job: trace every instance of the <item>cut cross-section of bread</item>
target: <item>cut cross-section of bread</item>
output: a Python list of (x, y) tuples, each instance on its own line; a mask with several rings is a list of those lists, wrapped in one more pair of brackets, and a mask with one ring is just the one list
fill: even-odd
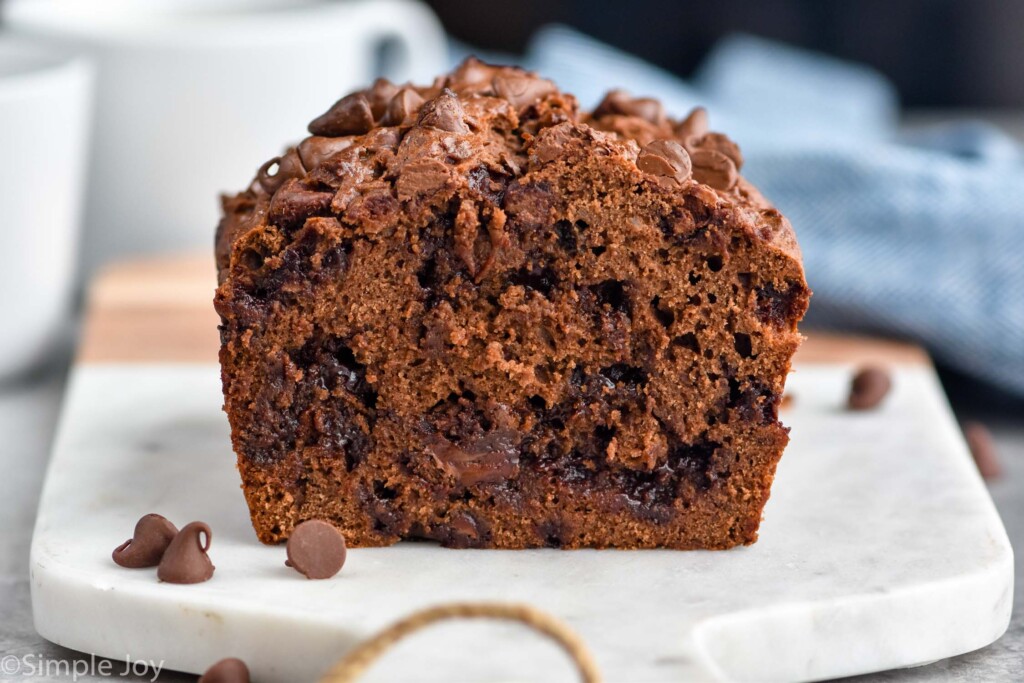
[(384, 81), (342, 99), (309, 126), (313, 135), (263, 167), (248, 190), (226, 199), (217, 242), (223, 388), (243, 485), (257, 535), (265, 542), (281, 541), (304, 519), (333, 521), (353, 546), (387, 545), (408, 538), (433, 539), (452, 547), (724, 548), (753, 542), (787, 436), (777, 411), (809, 295), (794, 234), (787, 221), (737, 173), (743, 158), (729, 138), (709, 131), (702, 109), (677, 122), (665, 116), (660, 103), (613, 92), (590, 114), (578, 112), (574, 98), (533, 74), (470, 60), (429, 87), (396, 86)]

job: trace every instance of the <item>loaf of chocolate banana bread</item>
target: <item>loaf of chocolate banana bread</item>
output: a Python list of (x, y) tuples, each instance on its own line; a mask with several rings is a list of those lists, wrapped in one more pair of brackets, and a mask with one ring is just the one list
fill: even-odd
[(264, 542), (281, 541), (303, 520), (324, 519), (342, 529), (350, 546), (381, 546), (403, 539), (432, 539), (451, 547), (725, 548), (754, 542), (778, 461), (789, 437), (776, 415), (809, 296), (797, 244), (789, 223), (739, 173), (743, 156), (729, 137), (709, 131), (703, 109), (673, 121), (658, 102), (613, 91), (589, 114), (551, 82), (516, 68), (491, 66), (472, 59), (428, 87), (396, 86), (384, 80), (343, 98), (309, 125), (311, 135), (262, 167), (249, 189), (225, 200), (216, 242), (223, 389), (243, 486), (257, 535)]

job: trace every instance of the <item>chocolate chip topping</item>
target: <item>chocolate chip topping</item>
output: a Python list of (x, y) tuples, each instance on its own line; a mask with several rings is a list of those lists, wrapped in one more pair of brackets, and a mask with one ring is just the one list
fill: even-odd
[(878, 367), (866, 367), (859, 370), (852, 379), (848, 401), (848, 407), (852, 410), (865, 410), (874, 408), (878, 406), (891, 389), (891, 378), (889, 373), (886, 369)]
[(981, 475), (985, 479), (995, 479), (1001, 476), (1002, 468), (998, 458), (996, 446), (991, 433), (986, 426), (978, 422), (970, 421), (963, 424), (963, 432), (972, 456)]
[(470, 129), (466, 124), (464, 109), (458, 97), (452, 90), (446, 88), (435, 98), (427, 102), (422, 106), (418, 123), (422, 126), (452, 133), (464, 134), (469, 133)]
[(249, 683), (250, 679), (250, 673), (246, 664), (241, 660), (237, 658), (227, 658), (218, 661), (206, 670), (206, 671), (199, 679), (198, 683)]
[(715, 150), (699, 148), (693, 150), (690, 154), (692, 165), (693, 178), (699, 182), (721, 191), (729, 191), (736, 185), (739, 177), (735, 164), (729, 157)]
[(358, 92), (349, 95), (336, 102), (327, 112), (313, 120), (308, 127), (309, 132), (314, 135), (332, 137), (357, 134), (364, 134), (374, 127), (374, 117), (370, 102), (363, 92)]
[(690, 157), (684, 148), (678, 142), (670, 140), (655, 140), (643, 148), (637, 159), (637, 167), (642, 171), (654, 176), (660, 180), (665, 180), (675, 186), (680, 186), (690, 179), (692, 170)]
[[(272, 194), (288, 180), (301, 177), (306, 173), (305, 169), (299, 156), (295, 149), (291, 149), (282, 157), (275, 157), (264, 164), (260, 169), (257, 175), (257, 181), (266, 193)], [(276, 168), (272, 174), (270, 170)]]
[(304, 167), (311, 170), (315, 168), (328, 158), (352, 146), (355, 137), (333, 137), (311, 136), (302, 141), (298, 146), (297, 151), (300, 160)]
[(622, 90), (613, 90), (608, 93), (592, 114), (596, 119), (608, 115), (620, 115), (637, 117), (657, 126), (663, 125), (667, 121), (663, 106), (659, 101), (652, 98), (632, 98)]
[(330, 523), (320, 520), (310, 520), (297, 525), (287, 541), (287, 558), (286, 565), (292, 567), (310, 579), (327, 579), (337, 574), (345, 563), (347, 552), (344, 536)]
[(741, 168), (744, 160), (738, 145), (725, 135), (718, 133), (708, 133), (699, 137), (690, 137), (687, 144), (688, 148), (693, 149), (703, 149), (716, 151), (728, 157), (734, 164), (737, 170)]
[(178, 584), (190, 584), (203, 582), (211, 578), (215, 568), (207, 554), (212, 538), (212, 533), (209, 526), (203, 522), (196, 521), (190, 523), (181, 529), (167, 548), (159, 565), (157, 575), (160, 581)]
[(399, 87), (384, 78), (378, 78), (364, 93), (369, 103), (372, 115), (375, 120), (379, 120), (383, 118), (390, 102), (399, 91)]
[(518, 111), (532, 105), (545, 96), (556, 91), (556, 87), (551, 81), (528, 75), (512, 74), (510, 75), (499, 75), (494, 78), (493, 85), (496, 94), (505, 99)]
[(403, 124), (407, 119), (417, 112), (425, 101), (422, 95), (416, 89), (409, 87), (404, 87), (390, 100), (383, 121), (383, 125), (397, 126)]
[(709, 123), (707, 111), (702, 107), (696, 107), (688, 114), (686, 118), (679, 122), (674, 129), (676, 136), (685, 142), (691, 138), (697, 138), (702, 137), (708, 133), (709, 127)]
[(140, 568), (157, 566), (178, 531), (176, 527), (168, 520), (159, 514), (150, 513), (139, 519), (134, 529), (133, 537), (115, 548), (112, 554), (113, 561), (120, 566), (128, 568)]

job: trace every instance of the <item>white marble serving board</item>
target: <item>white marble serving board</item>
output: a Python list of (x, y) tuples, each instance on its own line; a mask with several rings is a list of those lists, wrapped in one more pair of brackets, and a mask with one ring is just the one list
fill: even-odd
[[(284, 566), (284, 548), (261, 546), (251, 531), (222, 412), (218, 370), (214, 365), (116, 364), (80, 366), (75, 370), (41, 503), (31, 556), (32, 594), (36, 628), (49, 640), (77, 650), (120, 659), (161, 661), (169, 669), (199, 672), (223, 656), (242, 656), (258, 681), (312, 681), (352, 644), (417, 608), (449, 601), (490, 600), (530, 602), (569, 622), (590, 645), (607, 681), (811, 680), (919, 664), (982, 647), (998, 638), (1007, 627), (1012, 603), (1012, 551), (1000, 520), (971, 461), (933, 371), (924, 365), (896, 368), (893, 392), (880, 410), (855, 414), (842, 410), (851, 368), (835, 365), (803, 365), (789, 380), (793, 403), (782, 415), (792, 429), (757, 545), (721, 552), (629, 551), (454, 551), (423, 543), (351, 551), (344, 572), (329, 581), (309, 581)], [(518, 626), (477, 622), (439, 626), (400, 645), (366, 679), (381, 681), (571, 680), (571, 667), (554, 647)], [(212, 525), (213, 580), (192, 586), (160, 584), (153, 570), (125, 570), (111, 563), (110, 552), (147, 512), (160, 512), (179, 525), (201, 519)]]

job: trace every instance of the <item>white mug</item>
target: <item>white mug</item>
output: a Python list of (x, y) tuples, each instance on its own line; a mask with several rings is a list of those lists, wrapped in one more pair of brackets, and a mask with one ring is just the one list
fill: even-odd
[(86, 205), (84, 264), (86, 273), (119, 256), (173, 250), (210, 249), (219, 212), (219, 194), (236, 192), (247, 186), (260, 165), (305, 135), (305, 125), (349, 91), (368, 85), (374, 76), (376, 55), (383, 44), (394, 48), (394, 81), (429, 80), (446, 66), (446, 45), (443, 30), (431, 11), (414, 0), (347, 0), (343, 2), (264, 0), (16, 0), (7, 4), (6, 19), (15, 32), (88, 51), (99, 66), (94, 146)]
[(63, 329), (69, 329), (81, 204), (87, 156), (92, 70), (88, 59), (63, 52), (46, 49), (7, 37), (0, 37), (0, 228), (0, 254), (4, 254), (0, 274), (0, 377), (8, 378), (44, 359)]

